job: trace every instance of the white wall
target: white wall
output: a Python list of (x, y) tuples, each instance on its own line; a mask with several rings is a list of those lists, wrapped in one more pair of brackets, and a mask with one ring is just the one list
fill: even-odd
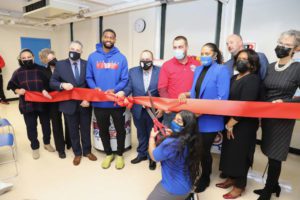
[(21, 42), (20, 37), (25, 37), (46, 38), (51, 39), (51, 44), (54, 49), (57, 48), (57, 44), (52, 42), (54, 37), (54, 32), (50, 31), (38, 30), (29, 28), (19, 27), (6, 26), (2, 25), (1, 27), (0, 25), (0, 45), (1, 43), (0, 49), (0, 53), (4, 59), (6, 63), (6, 66), (2, 71), (4, 81), (4, 91), (6, 95), (7, 98), (14, 98), (17, 96), (11, 91), (7, 91), (6, 89), (7, 83), (11, 77), (14, 71), (19, 67), (18, 64), (17, 57), (21, 49)]
[(86, 59), (87, 59), (89, 55), (91, 52), (95, 51), (95, 46), (99, 41), (99, 20), (98, 18), (94, 18), (96, 19), (87, 20), (79, 22), (74, 23), (73, 26), (73, 39), (75, 40), (79, 40), (83, 45), (83, 52), (81, 58)]
[[(160, 7), (156, 7), (154, 8), (150, 8), (132, 12), (129, 13), (129, 42), (129, 52), (128, 56), (130, 61), (130, 66), (136, 66), (139, 64), (140, 54), (143, 50), (149, 50), (153, 52), (154, 53), (154, 57), (155, 59), (159, 59), (159, 43), (157, 42), (159, 39), (157, 34), (160, 29), (160, 19), (161, 11)], [(146, 24), (146, 29), (141, 33), (136, 32), (134, 29), (134, 25), (135, 21), (140, 18), (141, 18), (145, 20)]]
[(52, 50), (55, 51), (56, 56), (58, 60), (67, 58), (68, 56), (68, 49), (70, 42), (71, 38), (70, 33), (70, 26), (71, 25), (67, 24), (55, 28), (53, 32), (53, 36), (51, 42), (53, 44), (52, 46)]
[(242, 17), (241, 34), (244, 40), (256, 42), (257, 46), (256, 50), (265, 53), (271, 63), (276, 60), (276, 56), (274, 50), (277, 44), (277, 40), (280, 34), (284, 31), (291, 29), (295, 29), (300, 30), (300, 25), (299, 21), (300, 17), (300, 1), (298, 0), (244, 0), (243, 15)]
[(187, 37), (189, 44), (189, 55), (200, 55), (201, 48), (205, 43), (210, 42), (215, 42), (215, 37), (217, 14), (217, 1), (211, 0), (200, 0), (198, 1), (193, 1), (184, 3), (172, 4), (167, 6), (166, 25), (165, 50), (165, 59), (169, 59), (173, 57), (172, 50), (172, 44), (173, 40), (176, 36), (181, 35)]
[(118, 14), (110, 16), (104, 16), (103, 21), (103, 30), (108, 29), (108, 28), (112, 29), (116, 32), (117, 38), (115, 46), (127, 57), (129, 64), (131, 60), (128, 57), (130, 51), (129, 48), (130, 44), (129, 37), (129, 28), (130, 30), (129, 23), (129, 13), (120, 13), (122, 14)]

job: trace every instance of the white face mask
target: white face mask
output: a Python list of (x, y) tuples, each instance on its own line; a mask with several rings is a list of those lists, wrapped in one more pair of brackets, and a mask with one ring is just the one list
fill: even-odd
[(295, 52), (293, 56), (293, 60), (297, 62), (300, 62), (300, 51), (296, 51), (298, 52)]
[(179, 60), (182, 60), (185, 56), (184, 51), (180, 49), (177, 49), (173, 51), (174, 57)]

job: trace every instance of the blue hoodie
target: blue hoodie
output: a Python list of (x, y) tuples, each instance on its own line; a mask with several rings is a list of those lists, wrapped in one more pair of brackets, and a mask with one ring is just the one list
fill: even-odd
[[(99, 88), (104, 91), (111, 89), (114, 89), (115, 93), (124, 89), (128, 82), (128, 65), (126, 57), (114, 46), (108, 53), (104, 52), (102, 47), (102, 43), (96, 44), (96, 51), (89, 55), (87, 63), (86, 80), (89, 87), (93, 89), (95, 88)], [(113, 102), (93, 102), (92, 105), (93, 107), (106, 108), (112, 108), (116, 107)]]

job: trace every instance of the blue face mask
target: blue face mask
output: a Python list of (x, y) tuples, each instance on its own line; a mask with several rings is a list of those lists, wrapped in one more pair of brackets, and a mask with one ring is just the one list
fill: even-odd
[(201, 62), (203, 66), (210, 66), (212, 64), (213, 60), (211, 56), (201, 56)]
[(170, 125), (170, 130), (171, 128), (172, 132), (177, 132), (177, 133), (182, 131), (183, 129), (183, 127), (178, 124), (174, 121), (172, 121)]
[(185, 57), (184, 52), (183, 50), (178, 49), (173, 51), (174, 55), (175, 58), (179, 60), (183, 59)]

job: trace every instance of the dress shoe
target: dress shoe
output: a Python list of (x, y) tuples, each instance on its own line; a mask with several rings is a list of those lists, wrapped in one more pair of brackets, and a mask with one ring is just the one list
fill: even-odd
[(8, 105), (9, 103), (9, 102), (5, 100), (1, 100), (0, 103), (3, 104)]
[[(235, 199), (241, 196), (242, 194), (245, 190), (244, 188), (238, 188), (234, 186), (232, 190), (228, 193), (223, 195), (223, 198), (226, 199)], [(229, 179), (225, 180), (228, 182), (234, 182), (231, 180), (232, 181), (227, 181), (231, 179)]]
[(241, 193), (236, 195), (234, 195), (229, 192), (229, 193), (223, 195), (223, 198), (226, 199), (235, 199), (241, 196)]
[(156, 162), (150, 159), (149, 162), (149, 169), (151, 170), (155, 170), (156, 168)]
[(111, 163), (114, 159), (114, 155), (107, 155), (103, 161), (101, 166), (102, 166), (103, 169), (108, 169), (110, 167)]
[(33, 159), (39, 159), (40, 156), (39, 149), (36, 149), (32, 151), (32, 155)]
[(232, 186), (233, 186), (234, 182), (234, 181), (230, 179), (226, 179), (226, 181), (221, 183), (217, 183), (216, 186), (217, 187), (221, 188), (226, 189)]
[(59, 158), (63, 159), (67, 157), (66, 156), (65, 152), (59, 152), (58, 155), (59, 153)]
[(80, 164), (81, 160), (81, 156), (75, 156), (73, 161), (73, 165), (78, 166)]
[(132, 164), (136, 164), (141, 162), (142, 161), (147, 160), (147, 157), (140, 157), (138, 156), (132, 160), (131, 161)]
[(94, 154), (90, 153), (84, 156), (86, 157), (90, 160), (92, 161), (96, 161), (97, 159), (97, 158)]
[(50, 145), (52, 144), (45, 144), (44, 147), (47, 151), (51, 152), (55, 152), (55, 149)]
[(120, 169), (124, 168), (125, 164), (125, 162), (123, 156), (121, 156), (117, 155), (116, 158), (116, 164), (115, 165), (116, 169)]

